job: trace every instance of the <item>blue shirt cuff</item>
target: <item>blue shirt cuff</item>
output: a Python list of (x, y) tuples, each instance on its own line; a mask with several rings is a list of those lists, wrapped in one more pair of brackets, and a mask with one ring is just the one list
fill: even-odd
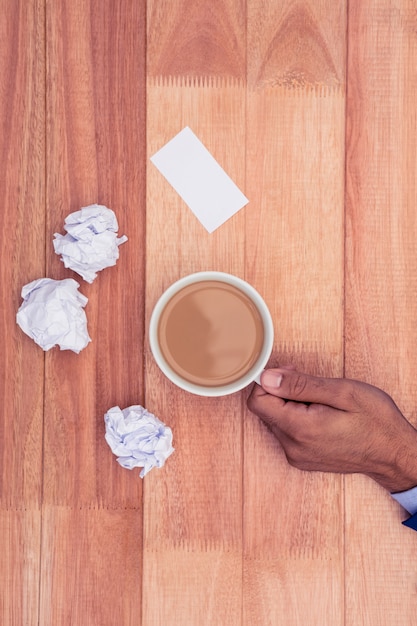
[(395, 493), (391, 493), (391, 496), (406, 510), (412, 515), (417, 514), (417, 486), (406, 491)]

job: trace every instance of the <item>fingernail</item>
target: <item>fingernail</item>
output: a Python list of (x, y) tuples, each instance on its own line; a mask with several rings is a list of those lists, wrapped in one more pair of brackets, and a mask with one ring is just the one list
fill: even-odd
[(282, 375), (278, 373), (276, 373), (272, 371), (266, 371), (262, 376), (261, 380), (262, 386), (263, 386), (275, 389), (279, 388), (281, 384), (282, 380)]

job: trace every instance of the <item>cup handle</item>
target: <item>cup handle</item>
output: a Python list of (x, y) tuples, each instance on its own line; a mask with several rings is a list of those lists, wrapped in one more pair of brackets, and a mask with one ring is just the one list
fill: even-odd
[(260, 386), (261, 386), (261, 376), (265, 369), (263, 369), (258, 375), (258, 376), (254, 378), (253, 382), (254, 382)]

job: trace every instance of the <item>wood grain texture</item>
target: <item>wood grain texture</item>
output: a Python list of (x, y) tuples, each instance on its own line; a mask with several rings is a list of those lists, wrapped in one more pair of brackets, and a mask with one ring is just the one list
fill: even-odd
[(0, 3), (0, 178), (2, 227), (0, 234), (1, 261), (0, 266), (0, 403), (1, 407), (0, 436), (0, 623), (37, 625), (40, 566), (39, 560), (41, 531), (42, 440), (44, 356), (41, 350), (16, 326), (16, 312), (21, 303), (20, 293), (23, 285), (43, 275), (45, 263), (44, 235), (45, 225), (45, 55), (44, 8), (41, 1)]
[[(345, 109), (343, 35), (341, 41), (334, 38), (334, 31), (344, 34), (345, 2), (312, 3), (260, 2), (248, 2), (248, 42), (255, 54), (248, 55), (250, 83), (247, 99), (247, 193), (255, 210), (247, 212), (246, 239), (246, 277), (264, 296), (274, 318), (276, 335), (271, 364), (296, 364), (300, 369), (328, 376), (342, 375), (343, 362), (343, 227), (344, 113)], [(279, 445), (253, 415), (248, 413), (245, 423), (244, 483), (244, 624), (288, 624), (335, 625), (344, 623), (343, 571), (343, 502), (342, 481), (338, 476), (302, 473), (289, 467)]]
[(136, 626), (141, 623), (140, 598), (140, 580), (141, 572), (138, 566), (141, 538), (141, 519), (136, 510), (124, 510), (122, 516), (119, 509), (77, 509), (59, 506), (55, 507), (45, 506), (43, 517), (43, 540), (45, 548), (42, 561), (41, 615), (40, 624), (92, 624)]
[[(41, 590), (41, 622), (46, 624), (63, 623), (81, 624), (98, 622), (104, 624), (125, 623), (140, 624), (142, 484), (137, 472), (127, 472), (118, 465), (104, 439), (104, 414), (110, 407), (143, 404), (144, 262), (144, 125), (145, 121), (144, 62), (145, 22), (144, 3), (66, 2), (47, 3), (47, 192), (48, 274), (57, 277), (73, 276), (82, 283), (80, 289), (89, 299), (86, 310), (92, 343), (79, 355), (53, 351), (46, 356), (46, 381), (45, 410), (43, 555), (45, 564), (52, 563), (51, 570), (43, 576)], [(130, 240), (121, 247), (118, 265), (101, 272), (91, 286), (63, 267), (52, 246), (52, 233), (62, 232), (64, 216), (95, 201), (115, 210), (119, 225), (119, 234), (127, 234)], [(85, 540), (97, 543), (93, 576), (85, 559)], [(110, 593), (110, 580), (127, 581), (127, 596)], [(128, 550), (135, 546), (136, 554), (121, 558), (121, 536), (131, 537)]]
[[(164, 471), (149, 477), (146, 484), (144, 506), (144, 540), (143, 619), (145, 624), (183, 625), (206, 624), (239, 624), (241, 619), (242, 587), (242, 396), (210, 400), (181, 392), (165, 380), (147, 350), (146, 371), (146, 404), (173, 428), (175, 453)], [(245, 90), (237, 80), (244, 43), (244, 31), (239, 33), (240, 50), (236, 50), (233, 37), (221, 37), (223, 65), (213, 67), (219, 60), (211, 56), (218, 45), (218, 29), (228, 22), (231, 3), (216, 2), (199, 13), (199, 24), (184, 36), (183, 14), (174, 10), (171, 21), (162, 21), (157, 17), (172, 11), (172, 2), (148, 3), (148, 29), (147, 152), (149, 157), (185, 126), (189, 125), (237, 184), (244, 189), (245, 174)], [(147, 179), (147, 321), (157, 299), (168, 285), (185, 274), (209, 269), (244, 275), (244, 211), (230, 220), (218, 231), (209, 235), (153, 165), (149, 165)], [(164, 46), (174, 34), (179, 47), (188, 46), (184, 54), (180, 51), (175, 57), (176, 68), (161, 66), (159, 58), (171, 59)], [(217, 78), (215, 83), (190, 81), (189, 76), (211, 74), (215, 69)], [(208, 50), (207, 65), (201, 65), (202, 55)], [(241, 20), (233, 21), (233, 29), (238, 30)], [(217, 24), (214, 29), (212, 13), (216, 15)]]
[[(163, 473), (150, 476), (146, 484), (144, 510), (144, 624), (196, 624), (203, 618), (206, 624), (239, 623), (241, 608), (242, 477), (241, 472), (242, 400), (240, 396), (210, 401), (185, 394), (163, 379), (147, 350), (146, 371), (146, 405), (173, 428), (176, 451)], [(188, 273), (209, 269), (232, 272), (241, 276), (244, 272), (244, 239), (241, 235), (244, 214), (235, 217), (212, 235), (208, 234), (155, 168), (148, 168), (147, 261), (147, 320), (157, 299), (170, 283)], [(235, 181), (242, 186), (244, 181), (244, 138), (241, 131), (244, 121), (244, 95), (239, 87), (232, 86), (219, 88), (182, 87), (174, 84), (161, 87), (152, 80), (148, 85), (148, 153), (149, 157), (187, 123), (192, 128)], [(156, 593), (160, 602), (154, 603)]]
[[(62, 504), (134, 507), (140, 504), (141, 484), (113, 463), (104, 439), (104, 412), (116, 403), (122, 407), (143, 402), (143, 300), (144, 174), (144, 29), (144, 5), (134, 2), (120, 10), (110, 3), (105, 9), (98, 3), (51, 3), (47, 14), (48, 40), (48, 174), (47, 178), (48, 232), (50, 243), (48, 247), (47, 270), (56, 277), (72, 277), (81, 282), (80, 291), (89, 298), (86, 310), (92, 343), (79, 355), (53, 351), (47, 355), (47, 378), (45, 456), (45, 501)], [(95, 202), (102, 203), (114, 210), (119, 222), (119, 234), (128, 234), (129, 242), (121, 246), (118, 265), (100, 273), (92, 286), (85, 283), (77, 274), (65, 269), (52, 247), (53, 232), (63, 232), (63, 220), (68, 213)]]
[(2, 555), (0, 563), (0, 580), (1, 584), (0, 599), (0, 614), (3, 624), (24, 624), (30, 626), (38, 626), (39, 606), (40, 550), (41, 518), (39, 509), (34, 508), (6, 510), (2, 508), (0, 512), (0, 520)]
[(20, 2), (6, 7), (0, 16), (0, 80), (0, 120), (1, 134), (0, 153), (1, 157), (0, 186), (2, 193), (2, 227), (0, 236), (2, 255), (0, 288), (1, 292), (1, 315), (0, 340), (3, 352), (0, 362), (0, 396), (2, 404), (2, 441), (11, 441), (13, 445), (1, 446), (0, 501), (3, 508), (17, 508), (40, 504), (44, 356), (16, 324), (16, 312), (21, 303), (20, 291), (23, 285), (43, 275), (45, 262), (44, 240), (45, 220), (45, 121), (44, 100), (45, 96), (44, 19), (43, 7), (40, 2), (31, 2), (25, 10)]
[[(417, 62), (416, 17), (414, 2), (370, 2), (365, 10), (352, 5), (349, 17), (349, 90), (348, 107), (346, 285), (346, 374), (380, 386), (392, 395), (407, 418), (416, 423), (417, 384), (415, 379), (417, 338), (415, 330), (417, 285), (416, 228), (416, 189), (415, 178), (416, 158), (415, 123), (417, 108), (414, 96), (417, 84), (416, 66)], [(346, 547), (347, 624), (414, 625), (416, 612), (415, 537), (401, 527), (398, 520), (405, 517), (384, 492), (360, 477), (347, 480), (346, 503), (346, 533), (350, 540)]]
[(346, 27), (346, 3), (323, 0), (304, 0), (300, 3), (289, 0), (274, 2), (267, 0), (249, 0), (247, 4), (248, 8), (248, 37), (247, 70), (249, 83), (252, 87), (281, 86), (293, 89), (299, 87), (312, 88), (345, 86)]
[(224, 78), (238, 80), (246, 80), (246, 26), (245, 21), (246, 9), (244, 0), (196, 0), (192, 2), (185, 0), (174, 0), (169, 3), (158, 0), (149, 0), (147, 4), (149, 25), (147, 47), (148, 76), (175, 77), (184, 81), (209, 78), (216, 80)]
[[(228, 271), (249, 280), (265, 298), (274, 318), (276, 337), (271, 364), (291, 362), (312, 373), (353, 377), (375, 384), (390, 393), (409, 420), (417, 425), (416, 327), (417, 21), (414, 0), (372, 0), (366, 3), (328, 0), (128, 0), (120, 4), (111, 0), (0, 0), (0, 177), (2, 229), (0, 236), (1, 320), (0, 400), (3, 414), (0, 429), (0, 623), (6, 626), (179, 626), (413, 626), (416, 619), (416, 534), (400, 525), (407, 514), (373, 482), (363, 477), (300, 472), (289, 466), (279, 445), (246, 407), (247, 390), (225, 399), (204, 399), (182, 392), (166, 381), (154, 363), (146, 337), (150, 315), (157, 298), (170, 283), (188, 273), (208, 269)], [(244, 209), (210, 236), (148, 158), (188, 124), (251, 201)], [(76, 278), (89, 301), (86, 309), (92, 342), (80, 355), (52, 350), (45, 355), (14, 323), (22, 285), (43, 275)], [(117, 265), (102, 272), (91, 286), (65, 268), (51, 247), (54, 232), (62, 232), (65, 215), (95, 201), (115, 210), (121, 234), (128, 234)], [(162, 469), (151, 472), (144, 480), (120, 467), (104, 440), (103, 414), (109, 407), (142, 403), (173, 428), (175, 452)]]

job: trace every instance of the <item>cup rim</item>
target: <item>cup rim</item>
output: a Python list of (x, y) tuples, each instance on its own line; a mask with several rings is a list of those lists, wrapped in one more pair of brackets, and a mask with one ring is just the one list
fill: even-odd
[[(186, 275), (172, 283), (162, 294), (157, 301), (152, 312), (149, 325), (149, 341), (152, 354), (158, 366), (167, 378), (178, 387), (193, 394), (205, 397), (218, 397), (233, 394), (243, 389), (253, 382), (261, 374), (271, 355), (274, 339), (274, 330), (272, 318), (268, 308), (264, 300), (257, 290), (248, 282), (232, 274), (218, 271), (201, 271)], [(157, 333), (159, 318), (161, 313), (171, 298), (181, 289), (189, 285), (209, 280), (227, 283), (240, 289), (253, 300), (261, 316), (264, 327), (264, 343), (260, 355), (256, 362), (246, 374), (234, 382), (219, 387), (206, 387), (187, 381), (175, 372), (166, 361), (160, 349), (157, 339)]]

